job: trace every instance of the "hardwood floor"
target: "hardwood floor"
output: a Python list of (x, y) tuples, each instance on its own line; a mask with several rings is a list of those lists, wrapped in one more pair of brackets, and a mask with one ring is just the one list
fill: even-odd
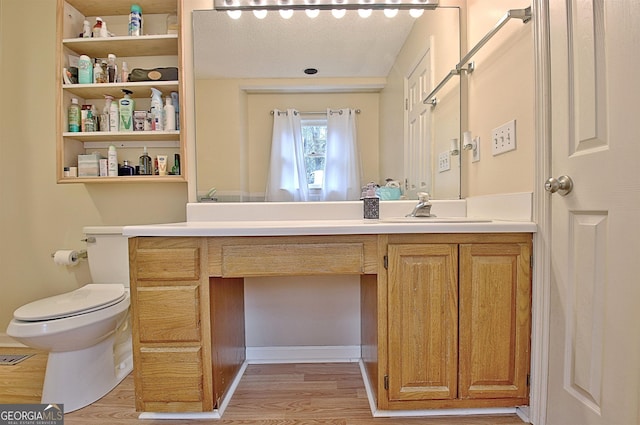
[[(356, 363), (331, 363), (327, 364), (283, 364), (249, 365), (221, 420), (137, 420), (138, 414), (134, 409), (133, 377), (129, 375), (117, 388), (100, 400), (87, 407), (65, 415), (66, 425), (170, 425), (184, 424), (255, 425), (361, 425), (369, 424), (400, 425), (523, 425), (522, 421), (515, 415), (415, 418), (372, 418), (359, 368)], [(46, 354), (38, 354), (14, 366), (0, 367), (0, 403), (39, 403), (40, 391), (46, 360)]]

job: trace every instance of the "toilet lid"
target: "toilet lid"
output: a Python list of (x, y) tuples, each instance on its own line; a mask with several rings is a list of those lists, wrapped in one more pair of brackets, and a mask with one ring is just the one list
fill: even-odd
[(125, 289), (123, 284), (89, 284), (67, 293), (38, 300), (25, 305), (14, 311), (14, 319), (25, 321), (41, 321), (54, 319), (81, 314), (101, 309), (117, 303), (125, 298)]

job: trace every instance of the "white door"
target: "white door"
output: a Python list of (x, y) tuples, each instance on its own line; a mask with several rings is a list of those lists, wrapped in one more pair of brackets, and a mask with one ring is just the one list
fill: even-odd
[(407, 137), (405, 149), (405, 194), (409, 200), (417, 197), (417, 192), (432, 192), (431, 159), (431, 121), (430, 105), (422, 103), (431, 90), (430, 50), (428, 50), (407, 78), (407, 103), (406, 107), (407, 121)]
[(551, 266), (549, 367), (546, 423), (552, 425), (640, 425), (640, 114), (640, 0), (547, 0), (550, 12), (552, 132), (551, 165), (553, 177), (570, 176), (575, 187), (564, 197), (559, 192), (547, 195), (551, 211)]

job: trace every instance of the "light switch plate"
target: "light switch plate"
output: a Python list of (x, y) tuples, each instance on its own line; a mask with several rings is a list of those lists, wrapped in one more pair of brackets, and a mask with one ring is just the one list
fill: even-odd
[(494, 156), (508, 152), (516, 149), (516, 133), (515, 120), (512, 120), (492, 130), (492, 155)]
[(442, 172), (450, 170), (450, 154), (448, 151), (444, 151), (439, 154), (438, 159), (438, 172)]

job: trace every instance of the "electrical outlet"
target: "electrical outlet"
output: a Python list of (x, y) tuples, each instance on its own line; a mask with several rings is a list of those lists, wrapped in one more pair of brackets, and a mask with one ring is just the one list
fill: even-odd
[(448, 151), (444, 151), (439, 154), (438, 161), (438, 172), (442, 172), (450, 170), (450, 154)]
[(516, 148), (516, 142), (515, 119), (492, 130), (492, 155), (494, 156), (517, 149)]

